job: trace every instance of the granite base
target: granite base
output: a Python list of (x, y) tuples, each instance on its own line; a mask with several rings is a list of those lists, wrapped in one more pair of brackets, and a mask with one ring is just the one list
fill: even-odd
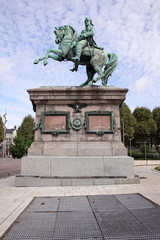
[(88, 157), (84, 156), (28, 156), (22, 158), (21, 169), (21, 174), (16, 176), (16, 186), (63, 186), (86, 185), (116, 184), (138, 183), (138, 178), (135, 178), (134, 173), (134, 160), (132, 157), (124, 156), (92, 156)]

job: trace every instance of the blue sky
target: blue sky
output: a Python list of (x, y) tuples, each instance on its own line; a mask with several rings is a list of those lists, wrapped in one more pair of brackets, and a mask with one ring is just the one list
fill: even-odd
[(59, 62), (49, 59), (48, 65), (44, 67), (42, 62), (37, 65), (33, 64), (34, 60), (45, 55), (48, 48), (58, 48), (55, 42), (54, 28), (64, 25), (70, 25), (74, 27), (78, 34), (84, 29), (84, 21), (85, 17), (90, 17), (94, 24), (96, 30), (94, 38), (98, 45), (103, 47), (107, 53), (112, 52), (118, 54), (119, 62), (117, 68), (109, 79), (108, 85), (130, 89), (125, 100), (132, 111), (137, 107), (147, 107), (151, 110), (160, 105), (160, 39), (160, 0), (57, 0), (0, 0), (0, 115), (2, 116), (6, 110), (7, 114), (7, 127), (11, 129), (14, 125), (19, 126), (26, 115), (30, 114), (34, 117), (31, 103), (26, 89), (36, 88), (42, 86), (78, 86), (86, 80), (85, 67), (80, 66), (79, 71), (74, 73), (69, 70), (73, 66), (73, 62)]

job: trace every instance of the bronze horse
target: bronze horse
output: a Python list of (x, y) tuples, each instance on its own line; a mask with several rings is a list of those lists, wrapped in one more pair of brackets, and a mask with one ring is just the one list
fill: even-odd
[[(106, 86), (107, 84), (108, 78), (112, 73), (116, 67), (118, 62), (118, 58), (116, 54), (114, 53), (110, 53), (108, 54), (102, 49), (97, 48), (90, 46), (85, 47), (82, 51), (82, 55), (81, 56), (80, 61), (76, 61), (72, 60), (72, 58), (75, 54), (75, 48), (73, 43), (78, 41), (78, 35), (74, 29), (70, 26), (68, 25), (67, 25), (57, 28), (54, 32), (56, 36), (55, 42), (60, 45), (58, 49), (48, 49), (46, 55), (43, 57), (36, 60), (35, 60), (34, 64), (38, 64), (39, 62), (43, 60), (44, 66), (48, 64), (48, 58), (51, 58), (58, 61), (68, 60), (74, 62), (76, 66), (70, 71), (77, 71), (78, 67), (78, 65), (85, 65), (88, 79), (82, 84), (79, 86), (91, 85), (101, 79), (102, 81), (102, 85)], [(93, 78), (96, 73), (99, 75), (94, 79)], [(101, 69), (104, 67), (104, 70)]]

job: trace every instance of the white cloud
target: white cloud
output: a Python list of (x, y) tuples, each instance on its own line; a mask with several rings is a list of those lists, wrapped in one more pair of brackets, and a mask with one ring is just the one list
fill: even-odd
[(9, 61), (9, 59), (2, 57), (4, 58), (0, 58), (0, 74), (5, 73), (7, 73), (9, 70), (10, 72), (13, 66), (13, 62)]
[(146, 89), (150, 84), (150, 80), (144, 77), (143, 77), (139, 79), (135, 82), (135, 83), (133, 88), (136, 93), (137, 91), (138, 95), (140, 93), (144, 93), (144, 92)]

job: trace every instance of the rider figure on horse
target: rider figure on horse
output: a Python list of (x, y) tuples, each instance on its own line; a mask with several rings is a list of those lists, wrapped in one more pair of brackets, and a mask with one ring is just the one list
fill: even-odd
[(76, 55), (73, 57), (72, 58), (73, 61), (80, 61), (80, 60), (82, 49), (88, 46), (92, 46), (99, 49), (104, 49), (99, 47), (98, 47), (96, 43), (93, 38), (95, 31), (94, 26), (91, 19), (89, 18), (85, 18), (85, 25), (87, 27), (83, 30), (82, 31), (78, 39), (78, 42), (76, 46)]
[[(91, 85), (101, 79), (102, 81), (102, 85), (106, 86), (107, 84), (108, 78), (112, 73), (116, 67), (118, 62), (118, 58), (116, 54), (112, 53), (108, 54), (102, 48), (98, 47), (93, 38), (95, 31), (94, 26), (90, 18), (85, 18), (85, 24), (86, 28), (82, 31), (79, 37), (76, 31), (69, 25), (62, 26), (58, 28), (54, 31), (56, 38), (55, 42), (59, 45), (58, 49), (54, 49), (50, 48), (47, 51), (45, 56), (35, 60), (33, 64), (37, 64), (41, 61), (44, 60), (43, 62), (44, 66), (48, 64), (48, 58), (51, 58), (57, 61), (61, 61), (66, 60), (73, 61), (75, 64), (74, 68), (70, 71), (78, 71), (78, 65), (85, 65), (88, 79), (80, 86)], [(94, 74), (98, 74), (96, 78), (94, 80)], [(81, 55), (82, 52), (82, 57)]]

